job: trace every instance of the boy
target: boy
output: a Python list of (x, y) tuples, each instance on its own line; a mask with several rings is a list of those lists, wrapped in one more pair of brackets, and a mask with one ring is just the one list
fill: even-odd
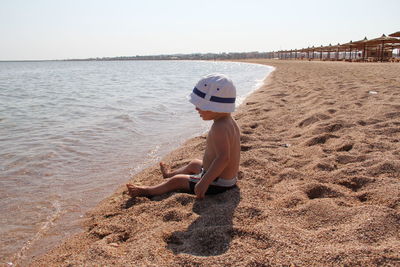
[(167, 180), (159, 185), (147, 187), (141, 187), (130, 184), (126, 184), (131, 197), (140, 196), (151, 196), (160, 195), (171, 191), (182, 190), (195, 194), (197, 198), (202, 199), (207, 194), (215, 194), (223, 192), (236, 186), (240, 157), (240, 131), (238, 126), (231, 116), (231, 112), (235, 110), (236, 89), (230, 79), (223, 75), (217, 74), (211, 74), (201, 79), (193, 90), (189, 97), (189, 101), (194, 104), (200, 116), (204, 120), (214, 120), (207, 137), (206, 149), (202, 160), (192, 160), (188, 165), (174, 171), (170, 171), (164, 163), (160, 163), (161, 172)]

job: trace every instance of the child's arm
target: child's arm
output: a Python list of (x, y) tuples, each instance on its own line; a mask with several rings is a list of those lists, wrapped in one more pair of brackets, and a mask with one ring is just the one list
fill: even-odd
[(202, 178), (196, 185), (194, 190), (197, 198), (204, 198), (206, 192), (209, 186), (222, 172), (225, 168), (229, 162), (230, 158), (230, 151), (229, 138), (224, 126), (222, 125), (215, 125), (212, 132), (210, 136), (210, 145), (212, 145), (216, 155), (215, 159), (213, 160), (206, 173)]

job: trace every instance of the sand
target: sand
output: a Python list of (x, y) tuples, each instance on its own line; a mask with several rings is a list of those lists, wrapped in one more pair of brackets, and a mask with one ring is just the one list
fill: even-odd
[[(242, 130), (241, 145), (242, 149), (238, 188), (200, 201), (185, 193), (171, 193), (159, 197), (130, 199), (123, 184), (112, 196), (103, 201), (88, 215), (83, 232), (71, 238), (30, 264), (34, 266), (400, 266), (400, 63), (363, 63), (250, 60), (253, 62), (275, 66), (276, 69), (259, 90), (252, 94), (234, 115)], [(200, 158), (205, 146), (205, 135), (188, 141), (181, 147), (163, 159), (174, 167), (181, 166), (193, 158)], [(150, 185), (163, 181), (161, 174), (156, 164), (133, 177), (131, 183)]]

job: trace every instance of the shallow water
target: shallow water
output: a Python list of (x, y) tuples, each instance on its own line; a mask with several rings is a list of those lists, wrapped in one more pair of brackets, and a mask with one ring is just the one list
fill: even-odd
[(136, 61), (82, 62), (65, 61), (61, 62), (0, 62), (0, 245), (1, 263), (14, 262), (30, 254), (33, 247), (45, 247), (53, 242), (78, 229), (79, 220), (87, 210), (112, 192), (132, 175), (180, 145), (186, 139), (204, 132), (210, 124), (201, 121), (186, 97), (201, 76), (215, 72), (227, 74), (237, 85), (239, 100), (243, 100), (271, 71), (272, 67), (242, 63), (189, 61)]

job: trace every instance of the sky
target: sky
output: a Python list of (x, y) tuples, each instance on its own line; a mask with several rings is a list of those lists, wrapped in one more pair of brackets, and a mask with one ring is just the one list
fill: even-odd
[(400, 0), (337, 0), (333, 1), (317, 0), (290, 1), (286, 0), (162, 0), (11, 0), (0, 0), (0, 60), (34, 60), (69, 59), (104, 57), (190, 53), (250, 52), (255, 51), (263, 52), (342, 43), (363, 39), (365, 36), (370, 39), (400, 31)]

